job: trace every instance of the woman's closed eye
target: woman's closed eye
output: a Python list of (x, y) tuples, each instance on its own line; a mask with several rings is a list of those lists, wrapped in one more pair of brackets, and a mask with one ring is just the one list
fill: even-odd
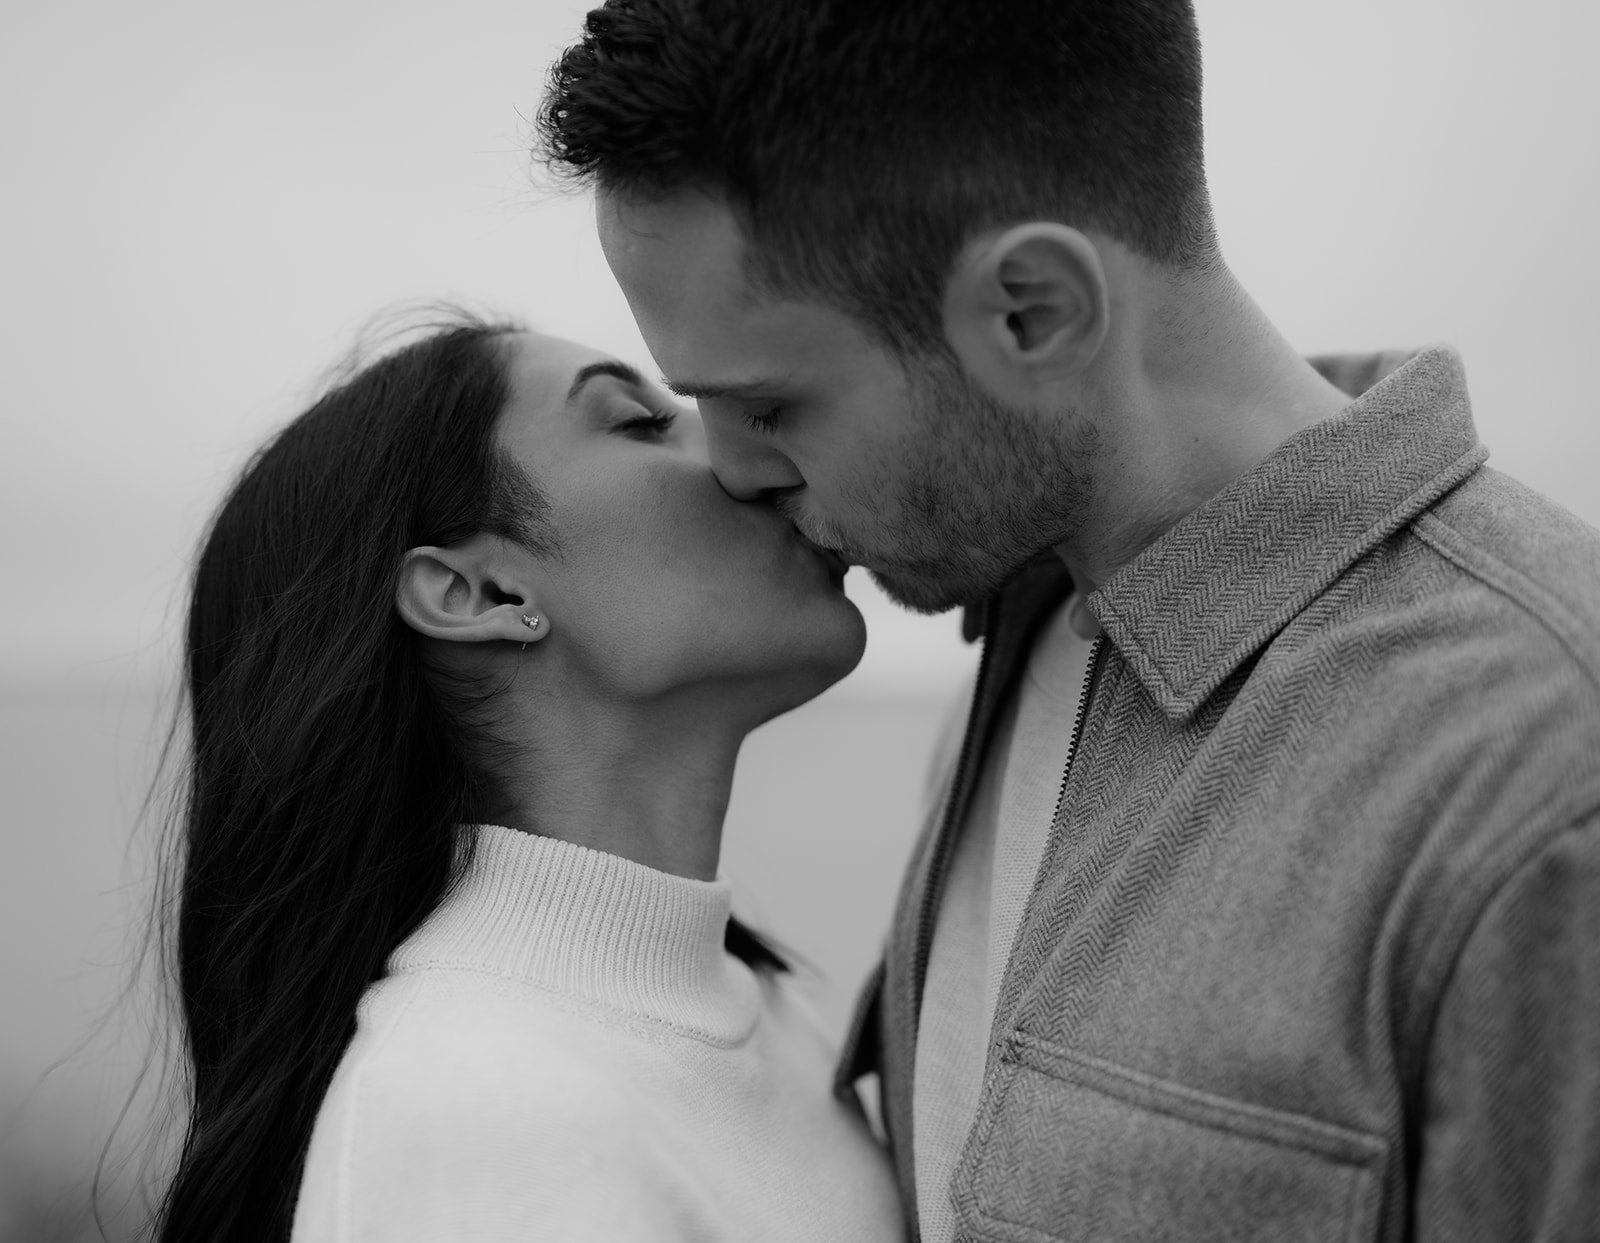
[(615, 429), (633, 438), (643, 440), (658, 439), (672, 429), (676, 421), (676, 413), (667, 409), (647, 407), (640, 413), (622, 420), (615, 425)]

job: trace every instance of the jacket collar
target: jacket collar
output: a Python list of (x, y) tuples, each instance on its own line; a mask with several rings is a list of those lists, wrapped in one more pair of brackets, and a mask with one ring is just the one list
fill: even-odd
[(1392, 356), (1366, 360), (1316, 360), (1320, 370), (1339, 386), (1366, 387), (1338, 416), (1295, 434), (1266, 459), (1178, 523), (1090, 597), (1088, 604), (1137, 677), (1171, 718), (1188, 716), (1232, 673), (1351, 565), (1476, 470), (1488, 454), (1475, 435), (1461, 360), (1450, 348), (1426, 349), (1378, 379)]
[[(1089, 597), (1088, 603), (1108, 637), (1165, 713), (1178, 720), (1194, 712), (1222, 682), (1352, 564), (1476, 470), (1488, 454), (1476, 439), (1461, 361), (1455, 351), (1440, 346), (1417, 353), (1312, 359), (1331, 382), (1357, 398), (1337, 416), (1292, 436), (1270, 456), (1182, 520)], [(1035, 613), (1041, 600), (1062, 594), (1059, 584), (1043, 585), (1044, 567), (1034, 562), (1005, 589), (1013, 624)], [(1065, 580), (1063, 568), (1047, 576)]]

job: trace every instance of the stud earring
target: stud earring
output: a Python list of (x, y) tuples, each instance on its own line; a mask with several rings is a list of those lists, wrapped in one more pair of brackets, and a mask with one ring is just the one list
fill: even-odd
[[(522, 616), (522, 622), (532, 631), (536, 631), (540, 621), (540, 615), (536, 613), (531, 614), (526, 614)], [(527, 645), (527, 641), (521, 644), (521, 649), (525, 652)]]

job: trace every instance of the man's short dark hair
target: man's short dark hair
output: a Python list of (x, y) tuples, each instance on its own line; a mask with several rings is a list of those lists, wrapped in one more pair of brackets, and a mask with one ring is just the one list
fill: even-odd
[(550, 166), (626, 198), (659, 199), (685, 189), (709, 190), (732, 209), (748, 241), (747, 272), (759, 288), (780, 296), (813, 298), (847, 311), (887, 344), (912, 354), (942, 348), (940, 308), (948, 268), (963, 244), (981, 230), (1041, 218), (1099, 231), (1169, 268), (1203, 267), (1216, 253), (1203, 164), (1200, 48), (1191, 0), (610, 0), (587, 17), (582, 38), (555, 63), (538, 120), (544, 156)]

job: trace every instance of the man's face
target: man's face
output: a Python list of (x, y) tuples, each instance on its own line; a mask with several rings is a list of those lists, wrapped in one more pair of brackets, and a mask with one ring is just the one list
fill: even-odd
[(597, 208), (601, 245), (669, 388), (699, 402), (715, 473), (725, 490), (739, 499), (770, 502), (810, 539), (867, 568), (889, 594), (907, 607), (934, 612), (985, 597), (1027, 559), (1076, 531), (1088, 493), (1081, 472), (1092, 443), (1064, 443), (1063, 427), (1082, 425), (1003, 407), (971, 384), (948, 359), (902, 360), (876, 343), (848, 315), (817, 303), (773, 298), (755, 290), (744, 274), (742, 230), (728, 208), (702, 194), (685, 193), (649, 203), (602, 194)]

